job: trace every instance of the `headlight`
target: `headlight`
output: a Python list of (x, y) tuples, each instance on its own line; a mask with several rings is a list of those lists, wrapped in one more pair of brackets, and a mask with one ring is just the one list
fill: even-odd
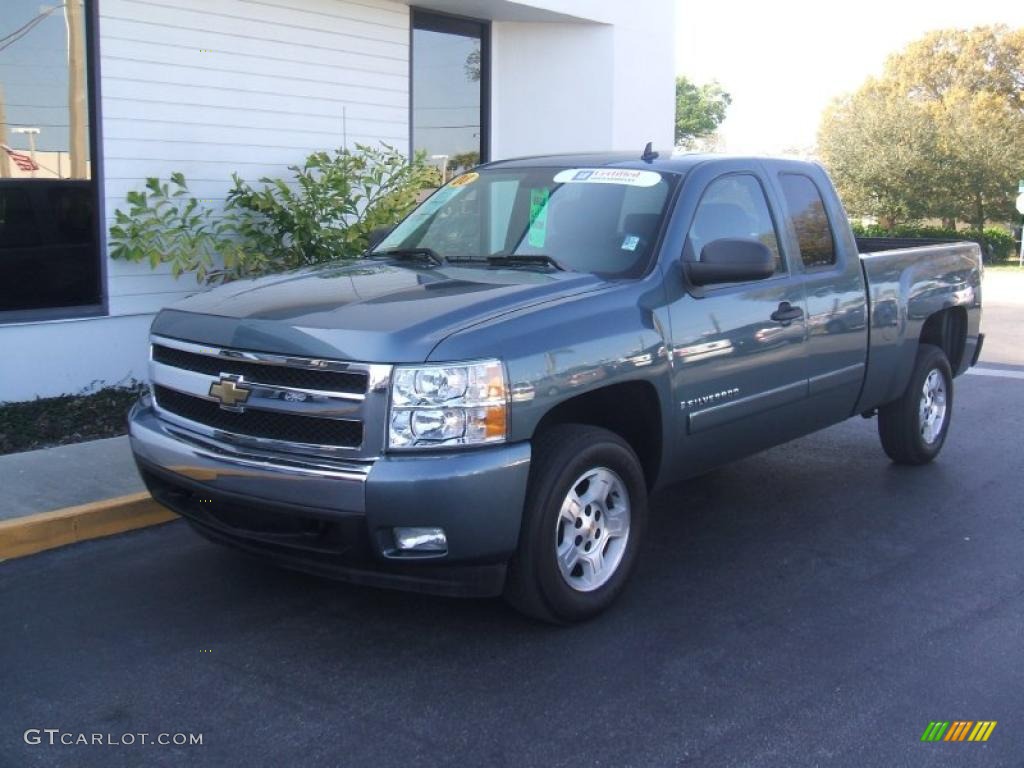
[(488, 360), (475, 363), (395, 367), (393, 376), (389, 419), (389, 448), (422, 448), (492, 443), (505, 441), (507, 430), (508, 389), (504, 367), (499, 360)]

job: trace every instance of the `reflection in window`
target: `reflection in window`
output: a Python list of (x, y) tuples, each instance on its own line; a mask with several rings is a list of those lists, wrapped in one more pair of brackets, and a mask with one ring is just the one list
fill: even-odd
[(686, 259), (698, 261), (704, 246), (715, 240), (729, 238), (758, 240), (770, 249), (775, 258), (777, 274), (787, 271), (781, 255), (774, 226), (762, 187), (755, 177), (745, 174), (734, 174), (717, 179), (708, 186), (701, 199), (694, 217), (686, 244)]
[(809, 267), (829, 266), (837, 263), (832, 232), (821, 195), (816, 186), (809, 177), (797, 174), (782, 174), (780, 178), (788, 210), (797, 236), (800, 254), (805, 265)]
[(412, 142), (414, 151), (424, 151), (429, 162), (441, 170), (445, 181), (486, 159), (486, 130), (484, 94), (488, 76), (486, 53), (487, 26), (483, 23), (414, 11), (412, 49)]
[(19, 319), (6, 313), (77, 307), (96, 307), (102, 300), (96, 209), (97, 191), (92, 176), (92, 137), (90, 107), (88, 42), (93, 32), (88, 28), (92, 0), (41, 3), (37, 0), (3, 0), (4, 38), (0, 46), (0, 268), (0, 319)]

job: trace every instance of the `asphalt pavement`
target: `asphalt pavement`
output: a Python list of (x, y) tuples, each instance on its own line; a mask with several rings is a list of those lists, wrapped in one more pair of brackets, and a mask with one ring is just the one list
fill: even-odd
[[(611, 612), (581, 627), (553, 628), (527, 621), (496, 600), (464, 601), (353, 587), (291, 573), (208, 544), (178, 522), (0, 564), (0, 766), (411, 766), (1024, 766), (1024, 410), (1024, 377), (968, 375), (958, 379), (951, 432), (940, 460), (924, 468), (893, 467), (879, 448), (874, 422), (859, 418), (672, 488), (655, 497), (649, 535), (634, 581)], [(116, 744), (49, 745), (46, 729), (124, 741), (124, 734), (202, 734), (200, 745)], [(998, 721), (986, 743), (919, 741), (932, 720)], [(991, 361), (991, 370), (1024, 373), (1024, 350), (1008, 348)], [(28, 730), (38, 728), (40, 744), (25, 743)]]

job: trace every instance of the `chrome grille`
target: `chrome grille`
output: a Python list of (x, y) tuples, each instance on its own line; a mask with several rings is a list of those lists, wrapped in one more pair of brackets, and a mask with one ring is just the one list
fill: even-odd
[(239, 412), (223, 409), (216, 403), (156, 385), (153, 391), (158, 407), (183, 418), (214, 428), (242, 435), (314, 445), (329, 445), (348, 448), (358, 448), (362, 441), (362, 423), (354, 420), (332, 419), (254, 409)]
[[(217, 440), (264, 451), (349, 458), (375, 458), (382, 450), (391, 366), (289, 356), (222, 348), (155, 335), (152, 339), (150, 373), (157, 414), (167, 422)], [(227, 384), (235, 395), (242, 390), (245, 398), (228, 401), (223, 391)]]
[(246, 379), (272, 385), (305, 389), (355, 394), (365, 393), (367, 386), (367, 372), (335, 371), (304, 367), (275, 366), (224, 356), (213, 357), (159, 344), (152, 344), (152, 361), (183, 369), (218, 376), (225, 374), (239, 375)]

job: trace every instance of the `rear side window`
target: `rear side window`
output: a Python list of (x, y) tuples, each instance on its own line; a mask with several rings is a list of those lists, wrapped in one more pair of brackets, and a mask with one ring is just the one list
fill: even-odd
[(751, 239), (759, 241), (769, 248), (775, 258), (777, 274), (786, 272), (785, 262), (781, 257), (774, 225), (763, 190), (756, 177), (746, 174), (733, 174), (716, 179), (706, 189), (695, 213), (684, 251), (684, 259), (700, 262), (703, 247), (714, 240), (728, 238)]
[(836, 264), (836, 256), (833, 233), (825, 209), (823, 198), (815, 183), (807, 176), (796, 174), (781, 174), (780, 179), (787, 207), (797, 238), (800, 255), (805, 266), (811, 268), (830, 266)]

